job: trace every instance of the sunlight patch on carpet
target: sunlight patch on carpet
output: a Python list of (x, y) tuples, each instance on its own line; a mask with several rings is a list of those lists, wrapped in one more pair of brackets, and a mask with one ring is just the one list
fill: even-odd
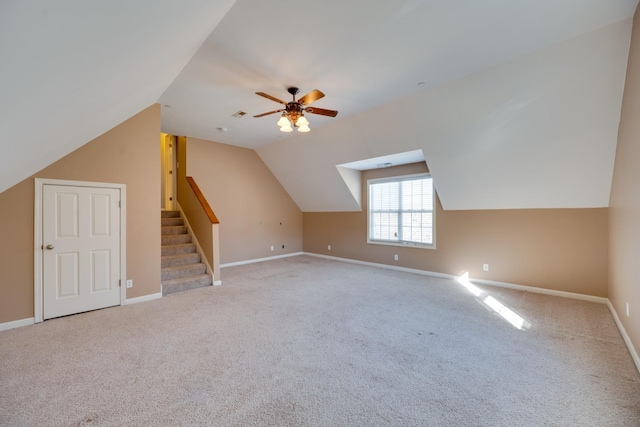
[(531, 325), (528, 321), (504, 304), (490, 295), (486, 295), (486, 292), (479, 288), (470, 281), (468, 271), (455, 279), (464, 287), (482, 302), (505, 320), (515, 327), (520, 330), (527, 330)]

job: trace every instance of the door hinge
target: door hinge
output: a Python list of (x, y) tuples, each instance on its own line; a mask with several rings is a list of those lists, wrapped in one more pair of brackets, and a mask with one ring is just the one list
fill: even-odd
[(122, 284), (121, 278), (118, 282), (118, 284), (121, 288), (121, 282)]
[(121, 202), (122, 201), (117, 202), (119, 203), (119, 208), (121, 208), (122, 207)]

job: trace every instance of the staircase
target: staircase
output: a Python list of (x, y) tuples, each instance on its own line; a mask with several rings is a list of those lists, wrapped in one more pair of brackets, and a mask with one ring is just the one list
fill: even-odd
[(162, 241), (161, 275), (162, 291), (163, 295), (186, 290), (212, 285), (212, 275), (205, 274), (206, 270), (205, 264), (201, 263), (201, 258), (191, 237), (179, 211), (161, 211)]

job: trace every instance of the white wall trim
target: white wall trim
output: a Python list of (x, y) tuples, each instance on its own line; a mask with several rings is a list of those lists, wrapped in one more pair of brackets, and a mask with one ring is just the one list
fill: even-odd
[(201, 261), (206, 267), (206, 273), (212, 277), (212, 282), (215, 287), (215, 279), (214, 275), (213, 270), (206, 257), (189, 223), (187, 218), (178, 201), (176, 199), (175, 205), (180, 212), (186, 226), (192, 238), (192, 243), (196, 244), (196, 250), (200, 255)]
[(44, 185), (52, 185), (82, 187), (110, 188), (120, 190), (120, 276), (121, 280), (120, 301), (120, 305), (124, 305), (126, 300), (126, 250), (126, 184), (79, 181), (42, 178), (35, 178), (34, 183), (35, 187), (34, 206), (34, 313), (34, 322), (39, 323), (43, 321), (43, 271), (42, 267), (43, 259), (43, 235), (42, 222), (43, 208), (42, 203), (43, 189)]
[(145, 302), (162, 298), (162, 292), (157, 293), (145, 295), (143, 296), (131, 298), (126, 299), (124, 304), (127, 305), (135, 304), (143, 302)]
[(607, 303), (608, 299), (604, 297), (600, 297), (589, 295), (555, 290), (543, 288), (526, 286), (522, 285), (508, 283), (481, 279), (470, 278), (470, 280), (476, 283), (492, 286), (525, 291), (535, 293), (561, 297), (598, 303), (605, 304)]
[(30, 318), (18, 320), (2, 323), (0, 323), (0, 331), (8, 330), (20, 327), (32, 325), (35, 323), (33, 316), (32, 318)]
[(425, 270), (416, 269), (391, 265), (357, 260), (337, 257), (320, 254), (310, 253), (305, 252), (302, 254), (322, 258), (356, 264), (382, 268), (399, 271), (431, 276), (435, 277), (451, 279), (455, 279), (457, 276), (448, 274), (433, 272)]
[(254, 259), (241, 261), (222, 264), (221, 263), (220, 268), (230, 267), (262, 262), (267, 261), (278, 259), (291, 257), (296, 256), (304, 255), (306, 253), (300, 252), (296, 252), (294, 253), (286, 254), (269, 257)]
[(633, 360), (638, 371), (640, 372), (640, 357), (637, 352), (618, 315), (611, 301), (607, 299), (607, 304), (617, 326), (630, 353)]
[[(480, 279), (469, 278), (470, 281), (481, 284), (492, 286), (524, 291), (535, 293), (568, 298), (606, 304), (608, 300), (607, 298), (554, 290), (495, 281)], [(319, 254), (305, 252), (306, 255), (339, 261), (376, 267), (406, 272), (443, 278), (451, 279), (455, 280), (458, 276), (424, 270), (396, 266), (385, 264), (375, 263), (330, 256)]]

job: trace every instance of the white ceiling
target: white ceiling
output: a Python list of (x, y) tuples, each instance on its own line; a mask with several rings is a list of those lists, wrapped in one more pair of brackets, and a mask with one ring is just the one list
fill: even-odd
[(421, 162), (425, 161), (424, 155), (422, 150), (413, 150), (413, 151), (398, 153), (372, 158), (345, 163), (337, 166), (349, 169), (360, 171), (383, 168)]
[(120, 0), (98, 1), (76, 0), (1, 0), (0, 5), (0, 131), (2, 135), (2, 154), (0, 158), (0, 192), (7, 189), (156, 102), (233, 4), (233, 0)]
[[(485, 209), (607, 206), (612, 173), (631, 22), (638, 0), (388, 0), (258, 1), (154, 0), (95, 2), (79, 0), (8, 1), (0, 4), (0, 59), (3, 69), (0, 84), (0, 124), (5, 137), (4, 156), (0, 157), (0, 192), (156, 101), (162, 104), (162, 131), (255, 149), (303, 211), (360, 210), (355, 192), (335, 165), (422, 149), (445, 209)], [(288, 101), (287, 87), (296, 85), (303, 94), (317, 88), (327, 95), (313, 106), (339, 110), (338, 118), (308, 115), (312, 131), (305, 135), (283, 135), (276, 126), (277, 114), (255, 119), (253, 115), (279, 108), (279, 104), (253, 94), (259, 90)], [(239, 110), (249, 114), (241, 118), (230, 117)]]

